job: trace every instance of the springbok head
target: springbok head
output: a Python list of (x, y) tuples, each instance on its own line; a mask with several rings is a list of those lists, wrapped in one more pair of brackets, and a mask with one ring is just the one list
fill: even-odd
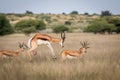
[(61, 37), (62, 41), (60, 43), (61, 46), (64, 47), (63, 45), (66, 37), (65, 36), (65, 32), (61, 32)]
[(18, 45), (20, 49), (25, 50), (27, 48), (25, 44), (26, 43), (22, 43), (18, 42)]
[(90, 44), (86, 41), (82, 42), (80, 42), (80, 43), (82, 47), (82, 48), (79, 49), (82, 50), (86, 53), (88, 48), (89, 48), (88, 45)]

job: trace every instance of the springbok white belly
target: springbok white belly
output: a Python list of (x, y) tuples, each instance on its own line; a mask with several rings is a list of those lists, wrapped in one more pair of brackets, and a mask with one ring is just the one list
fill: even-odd
[[(37, 40), (37, 45), (45, 44), (45, 45), (49, 44), (49, 42), (44, 40), (39, 40), (41, 39)], [(27, 47), (28, 46), (30, 49), (30, 43), (32, 39), (31, 37), (28, 41)]]
[(67, 55), (66, 58), (71, 59), (76, 59), (78, 58), (73, 56)]
[(32, 36), (28, 41), (28, 45), (27, 43), (28, 48), (30, 48), (30, 43), (32, 39)]
[(37, 40), (37, 44), (39, 45), (44, 44), (45, 45), (49, 44), (49, 42), (44, 40), (39, 40), (41, 39)]

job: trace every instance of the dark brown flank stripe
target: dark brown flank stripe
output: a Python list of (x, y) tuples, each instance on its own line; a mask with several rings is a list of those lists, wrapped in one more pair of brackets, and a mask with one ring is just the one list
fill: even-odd
[(38, 39), (48, 41), (48, 39), (44, 38), (36, 38)]
[(77, 56), (70, 54), (69, 54), (68, 55), (75, 57)]
[(7, 56), (12, 56), (10, 54), (2, 53)]

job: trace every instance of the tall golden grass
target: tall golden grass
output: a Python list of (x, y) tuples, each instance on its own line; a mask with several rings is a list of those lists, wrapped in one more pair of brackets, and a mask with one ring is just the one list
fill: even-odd
[[(66, 36), (66, 40), (64, 46), (66, 46), (62, 49), (61, 48), (57, 43), (52, 43), (53, 46), (56, 54), (57, 56), (57, 60), (52, 60), (51, 57), (50, 50), (45, 46), (44, 45), (40, 46), (36, 49), (39, 55), (33, 56), (33, 61), (31, 62), (28, 61), (28, 56), (25, 51), (18, 56), (19, 57), (7, 58), (0, 58), (0, 80), (119, 80), (120, 78), (120, 35), (112, 34), (114, 35), (104, 35), (96, 34), (98, 35), (83, 33), (67, 33)], [(87, 41), (90, 43), (89, 47), (90, 47), (87, 52), (84, 56), (79, 58), (76, 60), (67, 60), (63, 62), (61, 60), (60, 54), (61, 50), (65, 49), (78, 49), (81, 47), (80, 42), (81, 41)], [(0, 37), (0, 49), (6, 49), (13, 50), (17, 50), (18, 47), (17, 42), (28, 42), (26, 41), (30, 38), (29, 37), (22, 35), (8, 35), (10, 36), (6, 36)], [(57, 37), (61, 35), (59, 34), (49, 34), (51, 35), (55, 37)]]

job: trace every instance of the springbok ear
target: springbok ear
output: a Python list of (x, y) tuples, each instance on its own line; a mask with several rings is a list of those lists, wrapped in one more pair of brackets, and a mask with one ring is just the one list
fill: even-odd
[(23, 42), (23, 46), (27, 48), (29, 47)]
[(22, 45), (19, 41), (18, 43), (18, 44), (21, 49)]

